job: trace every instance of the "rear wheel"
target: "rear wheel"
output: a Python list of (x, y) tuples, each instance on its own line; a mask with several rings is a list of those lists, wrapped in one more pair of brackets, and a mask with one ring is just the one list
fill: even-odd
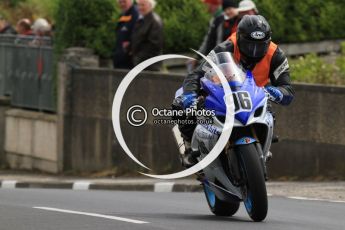
[(217, 216), (232, 216), (238, 211), (240, 204), (239, 202), (235, 202), (229, 203), (230, 202), (225, 202), (217, 198), (215, 194), (209, 187), (209, 185), (205, 185), (204, 183), (204, 190), (207, 201), (211, 211)]
[(240, 163), (246, 180), (246, 185), (243, 189), (244, 195), (244, 203), (247, 211), (252, 220), (258, 222), (262, 221), (266, 218), (268, 209), (267, 193), (266, 188), (264, 175), (262, 167), (258, 153), (254, 144), (249, 145), (243, 145), (237, 147), (237, 152), (240, 159)]

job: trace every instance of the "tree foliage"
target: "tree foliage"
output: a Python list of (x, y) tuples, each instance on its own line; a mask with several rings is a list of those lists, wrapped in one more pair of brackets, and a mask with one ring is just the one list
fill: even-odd
[(274, 40), (280, 43), (305, 42), (310, 41), (317, 41), (329, 39), (344, 38), (345, 36), (345, 20), (341, 19), (345, 5), (345, 1), (341, 0), (302, 0), (304, 1), (296, 0), (285, 1), (269, 0), (255, 0), (259, 9), (261, 14), (267, 18), (272, 28)]
[(210, 15), (208, 14), (204, 5), (201, 1), (181, 0), (158, 0), (156, 11), (162, 17), (164, 24), (165, 46), (165, 52), (189, 52), (191, 48), (198, 49), (208, 28), (208, 23), (210, 19)]
[(24, 18), (28, 18), (33, 21), (38, 18), (45, 18), (51, 22), (53, 22), (53, 16), (56, 10), (58, 0), (2, 0), (0, 3), (0, 12), (10, 23), (15, 24), (20, 19)]
[(93, 49), (96, 53), (102, 57), (107, 58), (111, 56), (115, 38), (115, 24), (113, 20), (116, 11), (115, 6), (115, 2), (112, 0), (59, 0), (59, 3), (55, 19), (57, 28), (56, 33), (56, 48), (58, 52), (69, 47), (79, 46)]
[(323, 57), (319, 57), (315, 54), (309, 54), (304, 57), (301, 57), (296, 60), (291, 60), (291, 77), (294, 82), (315, 83), (322, 84), (345, 85), (345, 42), (342, 46), (342, 52), (340, 56), (333, 58), (333, 61), (327, 60)]

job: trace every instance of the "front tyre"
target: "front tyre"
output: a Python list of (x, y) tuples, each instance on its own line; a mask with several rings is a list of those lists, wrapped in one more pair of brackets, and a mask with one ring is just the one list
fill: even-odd
[(240, 203), (238, 202), (233, 202), (229, 203), (218, 199), (215, 194), (210, 188), (208, 184), (203, 184), (205, 194), (207, 202), (210, 208), (211, 212), (215, 214), (217, 216), (233, 216), (238, 210), (240, 206)]
[(264, 175), (263, 170), (258, 153), (254, 144), (246, 145), (237, 146), (236, 151), (240, 160), (240, 164), (243, 171), (244, 176), (246, 180), (246, 186), (244, 186), (244, 203), (247, 211), (252, 220), (256, 222), (261, 222), (266, 218), (268, 209), (267, 193), (266, 188)]

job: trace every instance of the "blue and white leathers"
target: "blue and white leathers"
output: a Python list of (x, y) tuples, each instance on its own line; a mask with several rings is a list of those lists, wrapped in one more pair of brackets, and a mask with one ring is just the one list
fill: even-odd
[[(227, 79), (232, 90), (235, 109), (234, 123), (232, 133), (227, 145), (221, 152), (218, 158), (205, 168), (198, 175), (203, 185), (207, 200), (212, 212), (219, 214), (219, 206), (226, 205), (230, 203), (238, 204), (238, 202), (243, 201), (248, 213), (253, 220), (258, 219), (256, 215), (261, 211), (265, 217), (267, 210), (267, 206), (261, 204), (267, 204), (267, 197), (265, 184), (266, 172), (266, 159), (269, 155), (273, 133), (274, 119), (269, 110), (269, 98), (265, 89), (256, 85), (254, 77), (250, 71), (244, 71), (234, 61), (230, 53), (220, 53), (211, 58), (217, 65)], [(217, 75), (208, 65), (203, 67), (205, 74), (201, 81), (202, 95), (204, 95), (204, 109), (213, 111), (215, 115), (211, 118), (202, 117), (198, 117), (198, 121), (205, 121), (211, 119), (213, 123), (205, 122), (199, 122), (196, 126), (192, 139), (191, 145), (193, 152), (200, 152), (198, 160), (202, 160), (213, 148), (216, 144), (223, 129), (226, 113), (226, 107), (224, 97), (224, 91)], [(253, 185), (253, 181), (261, 181), (256, 188), (248, 186), (249, 184)], [(175, 95), (180, 95), (181, 91)]]

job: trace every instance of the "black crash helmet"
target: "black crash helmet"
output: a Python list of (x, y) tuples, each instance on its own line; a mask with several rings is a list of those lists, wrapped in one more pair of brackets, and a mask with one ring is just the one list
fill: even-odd
[(265, 56), (268, 50), (271, 40), (271, 29), (269, 24), (263, 16), (259, 15), (245, 15), (240, 22), (238, 26), (237, 33), (237, 41), (241, 55), (248, 61), (258, 62), (260, 60)]

